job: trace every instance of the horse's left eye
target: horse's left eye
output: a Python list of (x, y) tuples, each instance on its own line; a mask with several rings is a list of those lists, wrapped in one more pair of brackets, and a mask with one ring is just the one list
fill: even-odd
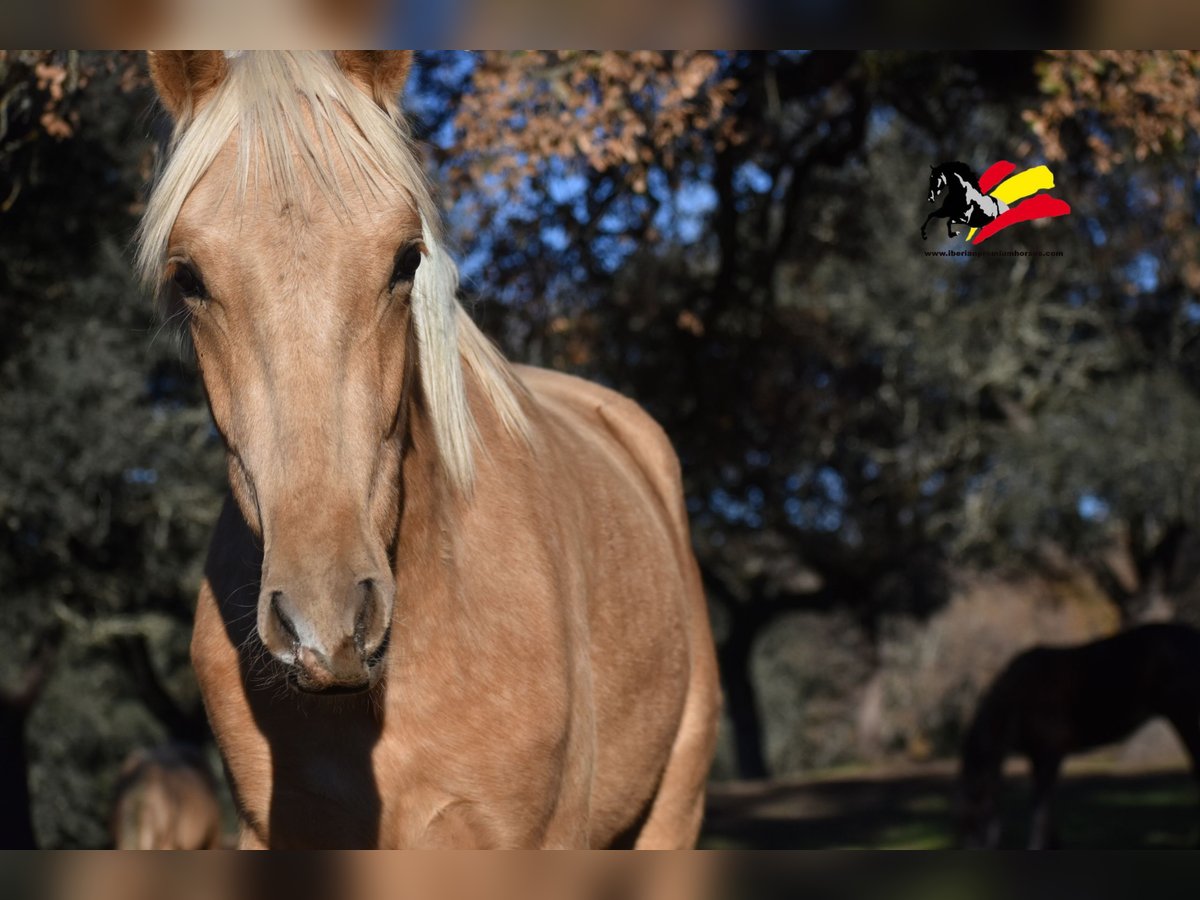
[(400, 250), (397, 254), (388, 287), (389, 291), (393, 291), (399, 284), (412, 282), (422, 259), (422, 248), (420, 244), (412, 244)]

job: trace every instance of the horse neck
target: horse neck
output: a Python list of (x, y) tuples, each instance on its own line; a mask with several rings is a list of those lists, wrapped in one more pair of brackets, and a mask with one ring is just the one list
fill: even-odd
[[(451, 482), (442, 463), (433, 425), (426, 405), (420, 396), (420, 376), (414, 371), (404, 405), (405, 421), (401, 438), (404, 442), (400, 489), (401, 503), (396, 555), (396, 575), (401, 578), (400, 567), (408, 566), (408, 577), (421, 577), (425, 565), (444, 569), (453, 556), (454, 537), (461, 531), (464, 513), (470, 502)], [(475, 448), (476, 478), (472, 497), (486, 490), (486, 454), (505, 439), (497, 414), (488, 404), (474, 372), (464, 363), (463, 379), (469, 406), (480, 436)]]
[(405, 401), (405, 424), (399, 439), (404, 442), (400, 480), (400, 518), (397, 535), (397, 564), (422, 559), (452, 523), (458, 500), (443, 467), (432, 422), (424, 403), (420, 399), (414, 384)]
[(963, 193), (968, 200), (975, 201), (981, 200), (984, 196), (982, 192), (965, 176), (960, 173), (952, 173), (951, 177), (953, 177), (961, 187)]
[[(397, 589), (396, 609), (407, 617), (406, 633), (421, 632), (423, 619), (443, 628), (447, 618), (445, 604), (453, 604), (460, 595), (467, 562), (478, 572), (480, 559), (464, 555), (494, 543), (497, 507), (504, 505), (503, 497), (538, 471), (529, 462), (529, 453), (521, 438), (508, 430), (478, 374), (464, 363), (463, 379), (467, 400), (478, 435), (475, 445), (475, 479), (468, 495), (452, 484), (441, 462), (432, 422), (418, 391), (407, 402), (405, 435), (400, 490), (400, 517), (393, 566)], [(525, 405), (526, 412), (536, 416), (535, 406)]]

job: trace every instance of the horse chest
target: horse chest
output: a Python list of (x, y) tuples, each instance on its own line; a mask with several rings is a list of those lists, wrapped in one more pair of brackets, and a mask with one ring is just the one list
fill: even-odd
[[(418, 667), (398, 665), (385, 697), (330, 702), (323, 699), (280, 704), (276, 695), (227, 691), (210, 704), (210, 714), (234, 783), (251, 844), (276, 847), (536, 846), (545, 842), (561, 809), (586, 807), (589, 782), (579, 771), (568, 771), (567, 758), (586, 759), (570, 738), (587, 730), (572, 726), (565, 680), (545, 673), (524, 692), (490, 686), (495, 664), (478, 659), (462, 663), (459, 677), (448, 678), (443, 664), (438, 678)], [(577, 835), (565, 843), (580, 843)]]

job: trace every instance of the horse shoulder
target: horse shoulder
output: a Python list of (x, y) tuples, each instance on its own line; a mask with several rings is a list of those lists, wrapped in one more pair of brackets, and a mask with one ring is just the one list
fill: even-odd
[(680, 463), (668, 437), (659, 424), (636, 402), (613, 390), (579, 378), (535, 367), (517, 366), (519, 376), (537, 398), (550, 401), (568, 412), (578, 429), (602, 433), (617, 444), (650, 486), (659, 504), (677, 533), (686, 535), (687, 525), (683, 504), (683, 490)]
[[(664, 431), (637, 403), (605, 387), (554, 372), (522, 367), (517, 372), (548, 417), (571, 430), (560, 438), (564, 446), (592, 458), (584, 464), (571, 461), (571, 480), (589, 493), (595, 571), (589, 597), (597, 743), (590, 826), (592, 844), (604, 846), (631, 827), (639, 811), (647, 809), (675, 747), (685, 768), (694, 757), (697, 772), (707, 771), (720, 697), (703, 589), (691, 550), (679, 461)], [(672, 795), (663, 803), (695, 803), (695, 792), (678, 787), (690, 783), (683, 769), (670, 776)], [(609, 487), (582, 483), (612, 477)], [(611, 540), (611, 551), (599, 551)]]

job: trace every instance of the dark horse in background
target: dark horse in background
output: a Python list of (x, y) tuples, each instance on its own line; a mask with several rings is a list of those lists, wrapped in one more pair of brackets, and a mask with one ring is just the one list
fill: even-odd
[(1033, 817), (1029, 845), (1032, 850), (1056, 845), (1049, 801), (1064, 757), (1123, 739), (1152, 718), (1164, 717), (1174, 726), (1191, 759), (1193, 773), (1200, 781), (1200, 632), (1180, 624), (1147, 624), (1104, 639), (1076, 647), (1038, 647), (1017, 655), (988, 688), (966, 735), (962, 749), (961, 774), (961, 835), (966, 846), (995, 847), (1000, 839), (999, 803), (1003, 762), (1010, 753), (1024, 754), (1030, 761), (1033, 784)]
[(959, 224), (977, 228), (988, 224), (1010, 208), (1003, 201), (983, 193), (977, 177), (971, 168), (963, 162), (944, 162), (930, 169), (928, 203), (935, 203), (942, 192), (946, 191), (942, 206), (929, 214), (921, 228), (922, 238), (927, 239), (926, 228), (933, 218), (947, 218), (947, 235), (954, 238), (957, 234), (951, 226)]

